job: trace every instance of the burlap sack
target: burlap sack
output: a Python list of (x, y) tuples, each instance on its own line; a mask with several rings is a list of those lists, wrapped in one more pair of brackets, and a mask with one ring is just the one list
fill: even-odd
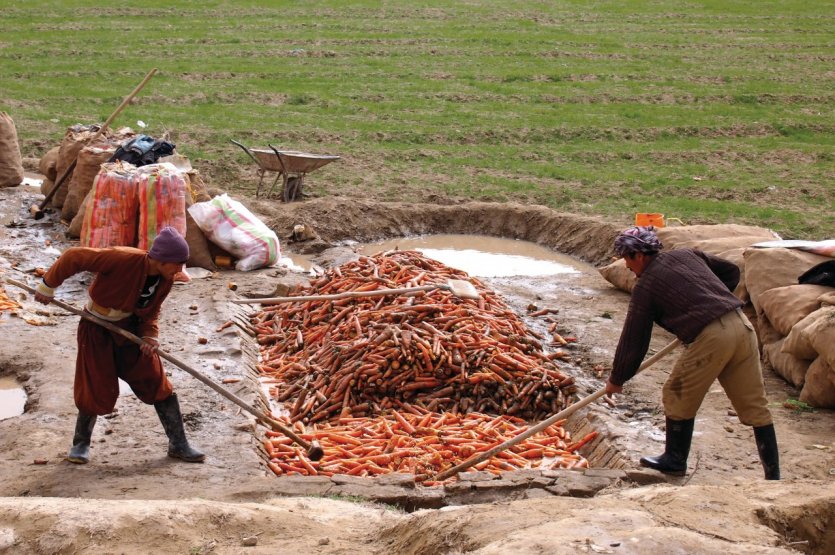
[[(210, 271), (217, 271), (218, 269), (213, 260), (208, 240), (187, 209), (186, 212), (186, 233), (185, 238), (189, 246), (189, 258), (186, 265), (188, 267), (198, 267), (206, 269)], [(186, 207), (193, 205), (188, 194), (186, 200)]]
[[(761, 227), (732, 224), (721, 224), (719, 225), (698, 225), (660, 228), (656, 231), (665, 249), (674, 248), (688, 241), (700, 241), (746, 237), (751, 238), (760, 238), (756, 242), (779, 239), (779, 237), (769, 230)], [(736, 243), (721, 250), (727, 250), (744, 245)]]
[(803, 386), (806, 374), (811, 362), (810, 360), (803, 360), (783, 352), (785, 338), (775, 342), (763, 346), (763, 362), (765, 367), (769, 368), (793, 385), (799, 388)]
[(87, 192), (77, 212), (73, 218), (66, 232), (67, 237), (75, 239), (81, 238), (80, 236), (87, 207), (92, 195), (90, 191)]
[(818, 357), (819, 353), (815, 349), (812, 344), (809, 335), (803, 332), (808, 328), (816, 323), (819, 319), (835, 312), (835, 307), (828, 306), (824, 306), (819, 309), (811, 313), (795, 324), (785, 339), (782, 349), (784, 353), (790, 354), (797, 358), (811, 361)]
[(831, 288), (815, 285), (800, 284), (774, 288), (760, 294), (758, 316), (763, 315), (768, 318), (774, 328), (783, 336), (787, 336), (799, 321), (820, 308), (819, 297)]
[(826, 362), (831, 367), (835, 368), (835, 309), (828, 307), (822, 310), (824, 312), (817, 320), (802, 331), (803, 336), (808, 339), (814, 349)]
[(63, 205), (61, 216), (63, 220), (68, 221), (72, 220), (78, 211), (81, 203), (91, 188), (102, 164), (106, 162), (115, 152), (116, 147), (108, 144), (97, 144), (83, 147), (78, 153), (77, 164), (68, 188), (68, 192)]
[(835, 369), (824, 360), (824, 357), (818, 357), (810, 366), (807, 372), (805, 383), (799, 397), (799, 400), (817, 408), (835, 408)]
[(213, 197), (208, 193), (206, 185), (202, 178), (196, 170), (192, 169), (185, 173), (187, 185), (191, 194), (192, 203), (210, 201)]
[(57, 164), (60, 147), (56, 146), (49, 150), (39, 161), (39, 171), (47, 179), (54, 182), (57, 177)]
[(54, 181), (47, 178), (42, 181), (40, 189), (41, 194), (48, 195), (54, 186)]
[(608, 265), (598, 269), (603, 278), (605, 279), (617, 288), (629, 293), (631, 293), (637, 279), (634, 273), (626, 267), (625, 261), (622, 258)]
[(820, 296), (818, 300), (822, 306), (831, 306), (835, 305), (835, 289), (829, 287), (830, 291)]
[(752, 323), (754, 326), (760, 346), (762, 346), (776, 342), (783, 338), (784, 336), (774, 328), (768, 319), (764, 317), (759, 318), (755, 317)]
[(23, 182), (24, 172), (15, 124), (10, 116), (5, 112), (0, 112), (0, 188), (18, 186)]
[(762, 293), (773, 288), (797, 284), (800, 275), (813, 266), (829, 259), (829, 258), (795, 249), (773, 248), (749, 248), (744, 252), (745, 266), (745, 284), (752, 303), (759, 313), (760, 309), (759, 297)]
[[(85, 146), (87, 142), (96, 132), (89, 126), (83, 126), (79, 124), (68, 128), (59, 148), (58, 160), (56, 166), (56, 181), (62, 177), (67, 170), (76, 160), (79, 152)], [(68, 192), (68, 188), (72, 175), (69, 174), (58, 191), (57, 190), (51, 200), (51, 205), (57, 208), (62, 208)]]

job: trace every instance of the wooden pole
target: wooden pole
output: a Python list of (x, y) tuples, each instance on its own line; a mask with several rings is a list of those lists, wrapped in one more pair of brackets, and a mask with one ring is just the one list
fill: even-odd
[[(461, 463), (436, 475), (430, 480), (437, 481), (443, 481), (474, 465), (487, 459), (519, 443), (554, 424), (568, 417), (578, 410), (593, 402), (605, 394), (605, 388), (601, 388), (594, 393), (584, 398), (545, 420), (533, 426), (524, 432), (487, 451), (475, 455)], [(641, 364), (638, 373), (652, 365), (680, 345), (680, 340), (676, 339)]]

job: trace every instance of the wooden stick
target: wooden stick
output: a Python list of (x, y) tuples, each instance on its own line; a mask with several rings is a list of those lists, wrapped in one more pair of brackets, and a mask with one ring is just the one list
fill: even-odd
[(290, 302), (301, 302), (325, 300), (335, 300), (349, 298), (361, 298), (381, 296), (396, 294), (398, 295), (421, 292), (426, 292), (441, 289), (448, 289), (448, 285), (444, 284), (434, 284), (429, 285), (406, 288), (373, 290), (369, 291), (350, 291), (336, 294), (287, 297), (278, 297), (254, 299), (232, 300), (231, 302), (238, 304), (276, 304)]
[[(578, 410), (593, 402), (605, 394), (605, 387), (604, 387), (568, 407), (538, 424), (533, 426), (526, 431), (499, 445), (479, 454), (473, 456), (461, 463), (440, 473), (431, 479), (434, 481), (443, 481), (476, 464), (490, 458), (498, 453), (515, 445), (561, 420), (566, 418)], [(638, 372), (642, 371), (656, 362), (680, 345), (680, 340), (676, 339), (641, 364)]]
[[(275, 429), (288, 437), (305, 449), (313, 460), (319, 460), (313, 457), (317, 450), (322, 451), (320, 446), (306, 441), (291, 430), (265, 413), (249, 405), (244, 400), (230, 392), (174, 356), (156, 347), (155, 351), (159, 356), (171, 362), (254, 416), (263, 423)], [(56, 299), (51, 299), (52, 303), (83, 318), (102, 326), (110, 331), (118, 334), (139, 345), (147, 344), (141, 338), (115, 325), (88, 312), (79, 309)], [(8, 278), (5, 281), (10, 284), (34, 294), (37, 290), (22, 282)]]

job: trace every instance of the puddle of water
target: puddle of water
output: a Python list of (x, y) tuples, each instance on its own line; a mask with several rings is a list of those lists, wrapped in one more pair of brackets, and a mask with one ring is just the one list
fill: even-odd
[(582, 273), (585, 264), (571, 257), (530, 242), (486, 236), (445, 234), (396, 239), (363, 246), (358, 251), (365, 255), (372, 255), (382, 251), (397, 249), (404, 250), (416, 250), (451, 267), (464, 271), (475, 277), (542, 276)]
[(277, 264), (280, 266), (285, 267), (292, 271), (306, 273), (311, 269), (312, 263), (308, 258), (303, 255), (297, 254), (290, 254), (286, 255), (282, 254)]
[(23, 414), (27, 397), (25, 391), (14, 378), (8, 376), (4, 377), (0, 377), (0, 420), (18, 416)]
[(42, 184), (43, 180), (41, 179), (36, 179), (26, 176), (22, 181), (21, 185), (31, 187), (40, 188)]

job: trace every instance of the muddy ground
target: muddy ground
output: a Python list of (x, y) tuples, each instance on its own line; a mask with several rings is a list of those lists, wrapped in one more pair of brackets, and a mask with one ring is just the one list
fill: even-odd
[[(302, 553), (747, 553), (830, 552), (835, 551), (835, 415), (832, 411), (798, 412), (782, 407), (785, 400), (798, 394), (774, 374), (765, 377), (780, 443), (784, 481), (764, 482), (751, 431), (739, 423), (718, 384), (708, 395), (697, 420), (688, 476), (662, 485), (613, 487), (591, 499), (545, 498), (404, 513), (396, 508), (350, 500), (315, 497), (277, 498), (272, 491), (276, 480), (259, 459), (252, 419), (177, 367), (167, 366), (180, 397), (191, 441), (207, 453), (205, 464), (185, 464), (166, 457), (166, 439), (154, 410), (128, 393), (121, 397), (115, 413), (99, 420), (94, 433), (91, 464), (78, 466), (63, 460), (70, 443), (76, 412), (72, 398), (77, 317), (56, 308), (39, 305), (27, 295), (7, 286), (7, 292), (24, 306), (17, 314), (0, 315), (0, 376), (14, 375), (24, 386), (29, 398), (24, 415), (0, 421), (0, 553), (272, 553), (293, 550)], [(578, 338), (571, 370), (580, 378), (582, 395), (602, 386), (601, 365), (608, 369), (626, 311), (629, 296), (612, 288), (593, 268), (609, 258), (608, 246), (618, 227), (601, 221), (557, 213), (538, 207), (481, 203), (406, 205), (328, 197), (284, 206), (270, 200), (247, 203), (280, 235), (283, 249), (309, 253), (323, 268), (353, 257), (350, 247), (328, 248), (344, 240), (363, 241), (421, 233), (480, 233), (530, 240), (577, 257), (582, 273), (548, 277), (485, 279), (522, 315), (530, 303), (559, 308), (560, 330)], [(306, 275), (275, 268), (246, 273), (224, 272), (176, 286), (163, 310), (161, 346), (213, 379), (246, 378), (241, 336), (232, 328), (216, 331), (234, 314), (229, 300), (241, 295), (272, 292), (278, 283), (302, 283)], [(33, 280), (32, 270), (48, 266), (69, 243), (55, 214), (36, 222), (25, 209), (39, 198), (34, 188), (22, 186), (0, 191), (0, 264), (4, 277)], [(595, 406), (600, 428), (635, 467), (639, 456), (664, 449), (659, 390), (675, 356), (665, 359), (629, 383), (617, 407)], [(83, 303), (86, 277), (78, 276), (61, 287), (58, 297), (77, 306)], [(294, 224), (306, 223), (320, 235), (316, 240), (296, 244), (288, 239)], [(244, 380), (227, 386), (234, 393), (253, 403), (259, 393)], [(656, 331), (652, 349), (659, 349), (673, 338)]]

